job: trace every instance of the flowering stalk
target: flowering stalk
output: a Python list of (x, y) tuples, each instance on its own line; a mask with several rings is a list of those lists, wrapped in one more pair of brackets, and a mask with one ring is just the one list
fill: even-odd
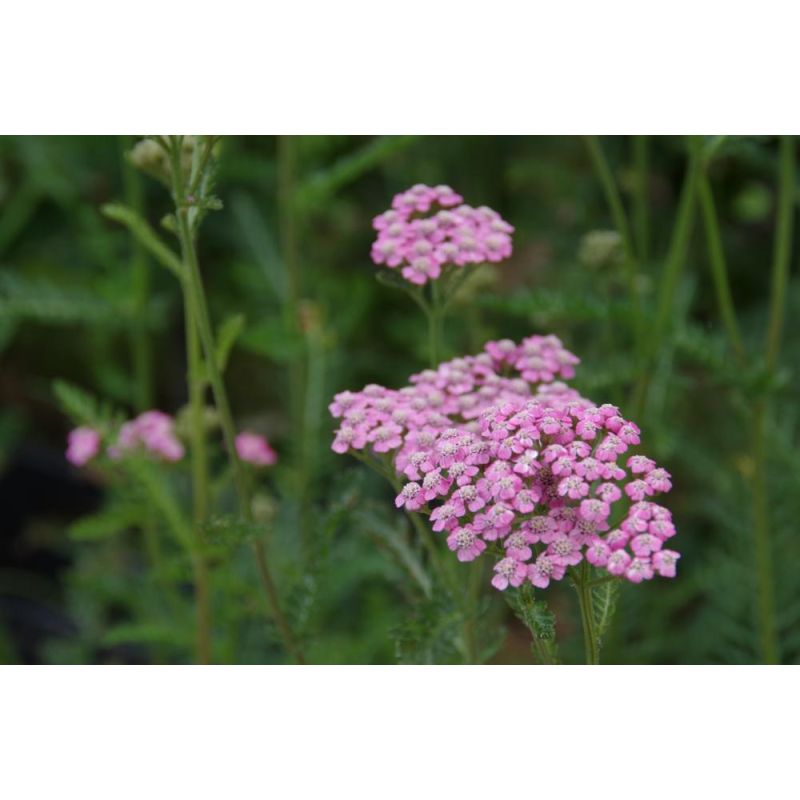
[[(374, 219), (373, 228), (378, 232), (371, 251), (373, 262), (390, 270), (398, 269), (402, 277), (397, 278), (389, 273), (380, 274), (383, 281), (406, 291), (426, 314), (431, 368), (435, 368), (442, 360), (442, 333), (443, 319), (449, 305), (470, 272), (468, 267), (487, 262), (497, 263), (511, 256), (513, 227), (487, 206), (474, 208), (462, 202), (463, 198), (447, 185), (431, 187), (418, 184), (394, 196), (391, 208)], [(426, 297), (426, 284), (431, 285)]]
[[(177, 231), (183, 257), (186, 283), (196, 326), (205, 356), (205, 368), (209, 377), (233, 474), (242, 517), (248, 522), (253, 522), (252, 505), (247, 477), (237, 451), (235, 429), (226, 390), (216, 358), (216, 350), (198, 264), (194, 231), (197, 209), (195, 205), (197, 192), (203, 189), (203, 171), (210, 162), (214, 141), (209, 138), (200, 159), (200, 168), (192, 173), (187, 193), (180, 161), (181, 137), (172, 137), (167, 147), (172, 161), (173, 193), (176, 209)], [(298, 663), (303, 663), (304, 658), (280, 606), (276, 587), (268, 566), (263, 543), (257, 539), (252, 543), (259, 573), (268, 603), (286, 649)]]

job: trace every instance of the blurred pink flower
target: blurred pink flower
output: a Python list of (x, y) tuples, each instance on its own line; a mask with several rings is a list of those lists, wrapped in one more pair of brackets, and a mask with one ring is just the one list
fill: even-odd
[(96, 431), (88, 427), (79, 427), (68, 433), (68, 446), (66, 452), (66, 457), (69, 462), (76, 466), (83, 466), (95, 457), (98, 453), (100, 449), (100, 434)]
[(257, 434), (249, 432), (242, 432), (237, 435), (235, 440), (237, 455), (241, 460), (260, 467), (274, 465), (277, 461), (277, 454), (269, 444), (266, 438)]

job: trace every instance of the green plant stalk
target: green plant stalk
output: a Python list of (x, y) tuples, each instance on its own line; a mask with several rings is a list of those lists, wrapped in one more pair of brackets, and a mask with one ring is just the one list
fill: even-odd
[(693, 138), (690, 142), (690, 155), (679, 201), (678, 211), (672, 233), (659, 287), (656, 318), (646, 351), (646, 360), (634, 391), (633, 403), (636, 415), (641, 416), (646, 406), (650, 387), (652, 368), (660, 352), (674, 304), (676, 290), (686, 262), (693, 227), (697, 190), (697, 178), (701, 168), (701, 161), (698, 143)]
[(574, 572), (573, 579), (578, 597), (583, 632), (586, 663), (590, 665), (600, 664), (600, 651), (598, 638), (595, 630), (594, 611), (588, 564), (583, 560), (579, 569)]
[[(277, 136), (277, 147), (279, 236), (282, 260), (287, 280), (287, 293), (284, 311), (287, 328), (293, 334), (303, 334), (301, 303), (304, 288), (300, 254), (298, 207), (296, 180), (296, 150), (294, 136)], [(289, 387), (292, 428), (293, 432), (297, 504), (300, 539), (306, 556), (311, 552), (311, 530), (310, 505), (308, 501), (309, 488), (313, 479), (313, 443), (306, 413), (307, 403), (309, 358), (307, 337), (303, 335), (304, 352), (289, 364)]]
[(643, 339), (642, 334), (644, 321), (642, 306), (637, 283), (637, 259), (630, 227), (620, 195), (610, 167), (597, 136), (584, 137), (593, 165), (603, 188), (607, 203), (611, 212), (613, 222), (622, 240), (624, 252), (624, 265), (629, 294), (634, 312), (634, 330), (637, 353), (641, 352)]
[[(773, 664), (780, 662), (780, 649), (775, 608), (773, 559), (767, 473), (768, 467), (766, 440), (766, 431), (770, 405), (768, 395), (757, 401), (753, 418), (752, 447), (754, 467), (753, 491), (754, 516), (754, 537), (757, 583), (757, 607), (760, 651), (764, 663)], [(770, 313), (765, 348), (765, 362), (769, 375), (773, 376), (778, 365), (793, 234), (795, 168), (795, 146), (793, 136), (783, 136), (780, 142), (779, 167), (778, 208), (772, 269)]]
[(203, 365), (197, 329), (197, 313), (189, 281), (185, 278), (183, 285), (186, 349), (187, 353), (190, 412), (193, 519), (197, 550), (193, 558), (193, 564), (197, 618), (197, 650), (199, 663), (210, 663), (212, 656), (212, 625), (210, 595), (210, 578), (207, 560), (203, 555), (205, 540), (204, 529), (208, 514), (209, 480), (205, 425), (205, 385), (203, 375)]
[(649, 162), (649, 137), (641, 135), (633, 136), (634, 161), (635, 179), (633, 216), (636, 241), (636, 250), (642, 262), (647, 262), (649, 255), (649, 221), (648, 206)]
[(464, 625), (464, 634), (466, 654), (470, 664), (477, 664), (481, 661), (480, 656), (476, 622), (478, 616), (480, 593), (484, 573), (482, 561), (478, 560), (469, 565), (467, 585), (467, 604), (466, 617)]
[(782, 136), (780, 142), (780, 166), (777, 225), (772, 271), (770, 309), (766, 346), (766, 362), (769, 370), (774, 371), (778, 364), (785, 311), (787, 289), (792, 245), (794, 209), (795, 155), (795, 144), (793, 136)]
[(442, 330), (442, 322), (443, 310), (440, 292), (437, 281), (430, 281), (431, 289), (431, 302), (427, 313), (428, 317), (429, 337), (429, 347), (431, 363), (431, 368), (436, 369), (441, 362)]
[[(233, 419), (226, 391), (216, 359), (216, 349), (198, 264), (194, 237), (184, 194), (183, 181), (180, 166), (180, 145), (173, 142), (170, 148), (173, 168), (173, 189), (176, 208), (177, 228), (183, 259), (185, 276), (190, 295), (194, 319), (205, 356), (205, 366), (211, 386), (233, 474), (241, 514), (246, 521), (253, 522), (252, 505), (247, 477), (236, 450)], [(253, 545), (259, 574), (268, 604), (286, 650), (299, 663), (304, 663), (303, 654), (293, 635), (281, 608), (275, 584), (268, 566), (264, 546), (262, 540), (254, 540)]]
[[(179, 236), (186, 259), (187, 276), (197, 314), (196, 320), (205, 356), (205, 365), (208, 373), (233, 474), (241, 513), (244, 519), (251, 523), (253, 519), (251, 498), (246, 474), (236, 450), (233, 419), (225, 388), (216, 360), (216, 351), (198, 266), (195, 247), (189, 224), (187, 209), (181, 208), (178, 212), (178, 224)], [(304, 663), (302, 652), (294, 638), (280, 605), (275, 585), (268, 566), (263, 541), (255, 540), (253, 545), (259, 573), (268, 603), (287, 652), (299, 663)]]
[(704, 221), (709, 260), (720, 314), (732, 348), (740, 366), (745, 364), (746, 354), (737, 319), (731, 293), (728, 271), (710, 182), (705, 169), (700, 169), (697, 178), (697, 188)]
[(754, 472), (752, 484), (755, 558), (757, 595), (756, 600), (759, 645), (762, 661), (767, 664), (778, 664), (780, 657), (774, 594), (774, 574), (772, 548), (770, 530), (769, 497), (766, 475), (767, 470), (766, 437), (767, 401), (762, 399), (756, 403), (753, 416), (752, 445)]
[[(141, 412), (152, 407), (153, 391), (152, 356), (150, 337), (147, 330), (145, 316), (150, 297), (150, 270), (146, 251), (140, 240), (134, 237), (130, 265), (132, 280), (133, 308), (134, 317), (130, 333), (130, 343), (134, 382), (135, 402), (137, 410)], [(144, 197), (143, 184), (139, 172), (123, 157), (123, 180), (126, 203), (138, 216), (142, 217), (144, 210)], [(125, 153), (130, 149), (134, 141), (133, 137), (124, 136), (121, 143)]]
[(697, 143), (691, 140), (689, 158), (679, 201), (679, 205), (659, 288), (653, 347), (653, 351), (657, 352), (667, 328), (673, 307), (676, 290), (686, 262), (694, 219), (697, 192), (696, 187), (701, 165), (700, 156)]

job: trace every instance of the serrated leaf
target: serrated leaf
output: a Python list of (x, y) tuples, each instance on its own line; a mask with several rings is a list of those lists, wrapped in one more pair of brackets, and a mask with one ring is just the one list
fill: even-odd
[(607, 632), (615, 612), (620, 589), (620, 581), (612, 580), (592, 588), (592, 605), (593, 609), (596, 635), (599, 644), (602, 644), (602, 638)]

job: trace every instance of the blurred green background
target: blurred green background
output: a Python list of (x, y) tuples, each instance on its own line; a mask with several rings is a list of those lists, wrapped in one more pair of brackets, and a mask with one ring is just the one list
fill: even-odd
[[(573, 385), (596, 402), (613, 402), (642, 427), (645, 451), (673, 473), (674, 490), (664, 501), (673, 510), (682, 557), (677, 580), (624, 586), (602, 660), (613, 663), (743, 663), (800, 660), (800, 456), (797, 449), (800, 286), (792, 247), (788, 285), (775, 293), (785, 313), (780, 354), (773, 366), (763, 356), (773, 300), (771, 287), (781, 159), (776, 138), (603, 137), (600, 141), (630, 224), (643, 325), (637, 325), (623, 246), (590, 149), (581, 137), (308, 137), (223, 138), (216, 191), (225, 206), (206, 220), (200, 236), (200, 261), (214, 321), (242, 313), (246, 324), (231, 357), (227, 382), (237, 423), (266, 434), (282, 460), (263, 480), (261, 500), (275, 512), (269, 545), (287, 612), (306, 643), (309, 660), (324, 663), (389, 663), (419, 660), (422, 652), (451, 657), (437, 639), (443, 621), (415, 595), (396, 549), (407, 533), (390, 491), (356, 462), (329, 452), (333, 424), (326, 407), (335, 392), (373, 382), (396, 387), (427, 364), (425, 320), (406, 296), (378, 283), (369, 255), (372, 218), (389, 206), (392, 195), (415, 183), (450, 183), (471, 205), (489, 204), (516, 227), (514, 256), (501, 266), (483, 268), (462, 295), (445, 328), (448, 356), (478, 352), (488, 339), (554, 332), (583, 360)], [(102, 217), (100, 206), (119, 199), (139, 208), (155, 227), (171, 205), (164, 187), (132, 170), (123, 157), (135, 138), (4, 137), (0, 147), (0, 662), (163, 662), (191, 660), (190, 586), (181, 586), (181, 560), (174, 555), (177, 595), (170, 606), (145, 565), (141, 536), (134, 526), (78, 523), (101, 510), (107, 487), (92, 471), (69, 468), (62, 457), (69, 421), (52, 393), (53, 380), (62, 378), (130, 414), (150, 406), (176, 413), (186, 402), (181, 300), (175, 280), (136, 249), (126, 231)], [(247, 551), (230, 545), (214, 574), (216, 659), (237, 662), (281, 661), (279, 645), (257, 614), (258, 590)], [(739, 363), (722, 323), (701, 203), (681, 197), (694, 148), (702, 147), (747, 359)], [(496, 596), (484, 608), (485, 658), (495, 662), (529, 662), (527, 634)], [(574, 600), (566, 585), (549, 591), (565, 660), (579, 660), (581, 635)]]

